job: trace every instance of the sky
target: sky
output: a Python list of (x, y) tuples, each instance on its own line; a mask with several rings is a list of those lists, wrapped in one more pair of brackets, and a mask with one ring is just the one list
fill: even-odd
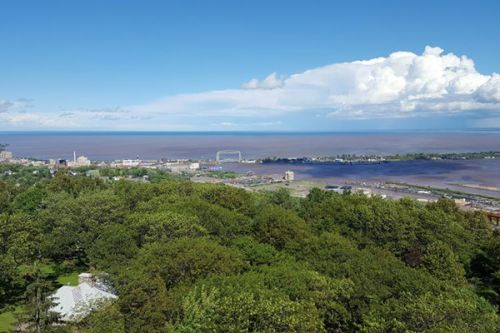
[(234, 1), (72, 0), (1, 0), (0, 8), (0, 131), (47, 130), (227, 131), (324, 131), (500, 129), (500, 8), (500, 1), (311, 1), (275, 0)]

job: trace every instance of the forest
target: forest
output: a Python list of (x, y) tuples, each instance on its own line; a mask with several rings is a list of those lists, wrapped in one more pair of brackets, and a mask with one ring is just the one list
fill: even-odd
[[(60, 170), (54, 176), (45, 169), (2, 165), (0, 171), (0, 332), (20, 328), (27, 332), (384, 332), (476, 332), (500, 332), (498, 308), (500, 304), (500, 238), (483, 212), (459, 210), (449, 199), (425, 204), (410, 199), (390, 200), (351, 193), (339, 194), (314, 188), (305, 199), (293, 197), (285, 190), (254, 193), (224, 185), (194, 183), (173, 175), (156, 173), (147, 181), (113, 180)], [(54, 291), (81, 271), (100, 275), (112, 286), (119, 298), (104, 302), (79, 321), (63, 322), (50, 310), (54, 304), (50, 297)]]

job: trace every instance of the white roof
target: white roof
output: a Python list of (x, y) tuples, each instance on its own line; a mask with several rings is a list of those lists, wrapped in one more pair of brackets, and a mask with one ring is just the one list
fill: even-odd
[(81, 273), (77, 276), (82, 277), (87, 277), (89, 278), (93, 276), (91, 275), (93, 274), (84, 272), (82, 273)]
[(80, 283), (77, 287), (67, 286), (63, 286), (57, 290), (52, 299), (56, 304), (52, 309), (52, 311), (59, 313), (61, 320), (68, 321), (83, 317), (89, 313), (96, 304), (100, 301), (108, 299), (116, 299), (117, 296), (100, 288), (99, 289), (99, 284), (93, 285), (86, 283)]

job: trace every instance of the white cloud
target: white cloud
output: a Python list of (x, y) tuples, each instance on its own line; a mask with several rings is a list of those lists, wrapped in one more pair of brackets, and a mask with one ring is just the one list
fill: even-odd
[(19, 127), (35, 125), (34, 126), (50, 127), (54, 128), (70, 126), (77, 126), (76, 122), (69, 121), (61, 119), (58, 116), (51, 114), (28, 112), (28, 109), (34, 107), (32, 99), (21, 98), (13, 101), (4, 100), (0, 100), (0, 127)]
[(476, 99), (482, 102), (487, 103), (500, 103), (500, 74), (493, 74), (488, 80), (477, 89), (475, 95)]
[[(486, 118), (497, 119), (500, 112), (500, 74), (482, 74), (477, 71), (473, 61), (467, 57), (444, 52), (442, 48), (426, 46), (422, 54), (402, 51), (395, 52), (385, 57), (327, 65), (286, 76), (273, 73), (261, 80), (253, 79), (243, 84), (241, 88), (182, 94), (165, 97), (147, 104), (108, 108), (68, 110), (50, 113), (34, 113), (25, 111), (32, 105), (30, 100), (0, 101), (0, 124), (27, 125), (51, 127), (100, 128), (162, 128), (202, 128), (214, 126), (221, 128), (243, 128), (273, 126), (277, 127), (281, 124), (278, 118), (288, 113), (303, 113), (302, 117), (320, 118), (367, 119), (380, 117), (389, 118), (401, 118), (432, 114), (474, 114), (474, 119)], [(206, 122), (206, 117), (212, 117), (212, 122)], [(242, 116), (248, 119), (241, 121)]]
[(475, 68), (474, 62), (466, 56), (457, 56), (452, 53), (445, 54), (441, 48), (427, 46), (421, 56), (411, 52), (395, 52), (386, 57), (381, 57), (368, 60), (334, 64), (316, 68), (284, 78), (273, 73), (261, 81), (253, 79), (243, 85), (241, 89), (232, 89), (171, 96), (146, 105), (132, 106), (130, 111), (163, 114), (178, 114), (196, 116), (260, 116), (264, 117), (289, 112), (303, 112), (312, 111), (316, 115), (319, 109), (330, 116), (363, 118), (382, 117), (406, 117), (426, 113), (450, 113), (475, 110), (500, 111), (500, 78), (498, 74), (486, 75), (479, 73)]
[(74, 120), (65, 118), (50, 114), (18, 112), (6, 112), (0, 114), (0, 123), (4, 123), (13, 126), (21, 127), (26, 126), (40, 126), (52, 128), (57, 128), (78, 127), (78, 122)]
[(275, 73), (272, 73), (262, 80), (259, 80), (254, 78), (247, 82), (242, 85), (243, 90), (244, 89), (273, 89), (280, 88), (283, 86), (284, 82), (284, 78), (282, 77), (278, 77), (277, 73), (273, 72)]

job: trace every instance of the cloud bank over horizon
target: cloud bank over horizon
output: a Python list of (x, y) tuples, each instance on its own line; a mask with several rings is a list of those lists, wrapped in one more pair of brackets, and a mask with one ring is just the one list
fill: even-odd
[(478, 72), (472, 59), (445, 52), (442, 48), (426, 46), (422, 54), (403, 51), (395, 52), (386, 57), (332, 64), (289, 75), (273, 73), (262, 79), (253, 78), (238, 88), (175, 95), (164, 97), (150, 103), (92, 110), (68, 110), (58, 113), (35, 112), (22, 105), (20, 101), (0, 101), (0, 121), (18, 127), (37, 125), (42, 128), (98, 128), (113, 127), (128, 128), (131, 123), (139, 129), (191, 130), (239, 128), (249, 129), (246, 124), (274, 124), (275, 130), (285, 123), (281, 118), (291, 116), (313, 119), (322, 118), (321, 122), (339, 120), (395, 119), (434, 116), (454, 118), (466, 114), (475, 119), (477, 124), (489, 126), (483, 119), (491, 119), (490, 124), (500, 124), (500, 75), (496, 73), (482, 74)]

